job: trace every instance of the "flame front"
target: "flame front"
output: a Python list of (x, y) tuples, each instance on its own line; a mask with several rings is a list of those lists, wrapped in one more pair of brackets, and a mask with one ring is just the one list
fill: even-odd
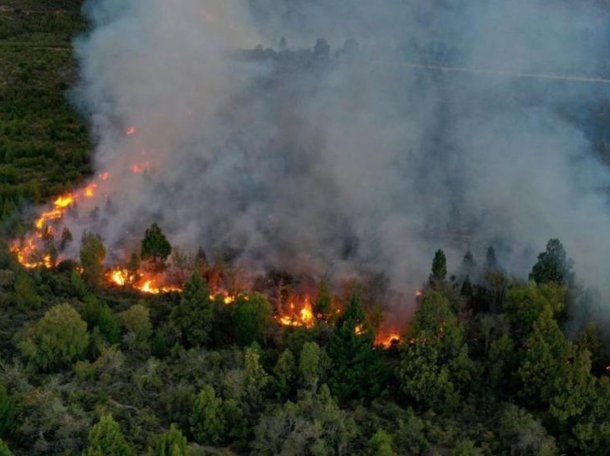
[(314, 326), (315, 322), (309, 296), (302, 298), (302, 302), (295, 302), (299, 300), (296, 297), (291, 299), (287, 311), (277, 316), (276, 319), (281, 325), (295, 327), (305, 327), (310, 328)]

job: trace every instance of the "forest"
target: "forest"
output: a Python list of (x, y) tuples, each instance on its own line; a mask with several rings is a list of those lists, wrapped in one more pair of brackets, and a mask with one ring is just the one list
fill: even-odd
[[(383, 277), (356, 277), (338, 284), (273, 269), (248, 286), (242, 286), (230, 256), (209, 256), (203, 250), (186, 252), (172, 245), (161, 223), (140, 227), (139, 241), (123, 270), (109, 270), (106, 260), (111, 255), (101, 236), (87, 232), (78, 246), (78, 258), (24, 265), (12, 242), (25, 239), (32, 224), (30, 207), (49, 202), (93, 175), (92, 141), (87, 122), (76, 110), (69, 94), (78, 73), (71, 45), (73, 37), (87, 28), (79, 1), (0, 0), (0, 271), (0, 455), (52, 454), (181, 456), (250, 454), (271, 455), (515, 455), (610, 454), (610, 339), (598, 316), (609, 312), (602, 296), (585, 286), (561, 240), (553, 238), (541, 246), (527, 277), (514, 277), (494, 244), (480, 258), (465, 250), (460, 266), (451, 271), (442, 244), (430, 259), (429, 276), (413, 296), (399, 296), (403, 306), (414, 310), (398, 334), (387, 334), (382, 322), (393, 317), (383, 305), (388, 291)], [(142, 284), (140, 275), (170, 271), (183, 281), (179, 287), (153, 290)], [(308, 307), (295, 311), (284, 307), (305, 293)], [(241, 56), (245, 59), (264, 57), (270, 52), (259, 49)], [(318, 41), (316, 52), (327, 52), (325, 42)], [(61, 242), (70, 242), (73, 235), (65, 231)]]

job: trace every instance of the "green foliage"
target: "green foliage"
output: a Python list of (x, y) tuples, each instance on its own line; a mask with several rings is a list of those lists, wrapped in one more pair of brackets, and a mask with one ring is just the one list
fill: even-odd
[(9, 394), (4, 384), (5, 383), (0, 382), (0, 436), (4, 436), (11, 431), (14, 424), (13, 420), (14, 420), (16, 413), (15, 401)]
[(300, 356), (299, 363), (299, 369), (302, 385), (306, 388), (313, 390), (317, 389), (319, 379), (321, 370), (321, 348), (314, 342), (306, 342), (303, 346)]
[(0, 440), (0, 456), (13, 456), (13, 454), (8, 447), (5, 442), (1, 439)]
[(317, 393), (309, 391), (304, 394), (297, 403), (288, 401), (281, 407), (270, 410), (267, 414), (263, 415), (255, 429), (255, 436), (252, 447), (254, 454), (266, 455), (293, 454), (332, 455), (347, 454), (346, 448), (357, 432), (352, 418), (345, 412), (341, 410), (333, 400), (327, 387), (323, 385)]
[(61, 304), (53, 307), (47, 311), (40, 321), (31, 328), (27, 337), (21, 344), (22, 352), (34, 365), (43, 370), (52, 370), (69, 365), (84, 354), (88, 344), (89, 338), (87, 331), (87, 326), (73, 307), (68, 304)]
[(474, 442), (468, 439), (466, 439), (459, 442), (456, 446), (451, 452), (451, 456), (479, 456), (483, 454), (481, 450), (476, 447)]
[(296, 374), (296, 364), (294, 356), (290, 350), (291, 349), (286, 349), (281, 353), (273, 370), (273, 373), (279, 397), (285, 397), (289, 394), (293, 387)]
[(530, 279), (540, 284), (552, 282), (558, 284), (571, 284), (573, 281), (573, 261), (567, 258), (567, 255), (561, 242), (557, 239), (552, 239), (547, 242), (546, 251), (539, 253), (537, 263), (534, 265), (530, 274)]
[(151, 260), (156, 263), (163, 262), (168, 258), (172, 251), (172, 247), (159, 226), (154, 222), (146, 231), (144, 237), (141, 242), (141, 258), (144, 260)]
[(329, 385), (333, 393), (341, 402), (356, 398), (374, 399), (382, 393), (388, 373), (379, 352), (373, 348), (374, 334), (369, 326), (358, 297), (354, 294), (350, 299), (344, 312), (337, 321), (333, 332), (327, 346), (327, 353), (331, 360), (333, 366), (330, 370)]
[(193, 405), (191, 420), (191, 432), (194, 439), (201, 444), (213, 445), (221, 441), (225, 429), (225, 425), (222, 414), (222, 400), (216, 396), (213, 386), (205, 385), (196, 396)]
[(149, 456), (187, 456), (187, 440), (175, 424), (171, 424), (170, 429), (156, 438), (153, 445), (149, 450)]
[(395, 454), (392, 448), (392, 439), (391, 435), (380, 429), (373, 436), (368, 442), (369, 450), (369, 454), (372, 456), (391, 456)]
[(446, 299), (438, 293), (432, 292), (426, 294), (420, 307), (414, 315), (410, 329), (406, 335), (406, 341), (401, 350), (401, 360), (397, 373), (402, 391), (409, 397), (426, 408), (431, 408), (440, 413), (452, 412), (458, 404), (460, 387), (469, 380), (472, 367), (463, 338), (463, 332)]
[(246, 297), (239, 297), (234, 306), (233, 319), (237, 342), (242, 346), (249, 345), (254, 342), (264, 343), (265, 333), (272, 319), (272, 309), (268, 300), (261, 294), (256, 293)]
[(548, 404), (552, 393), (552, 386), (557, 380), (561, 372), (561, 367), (571, 353), (570, 347), (555, 321), (552, 317), (550, 311), (544, 311), (534, 324), (532, 333), (526, 342), (526, 349), (523, 355), (518, 373), (522, 383), (520, 394), (529, 404), (542, 406)]
[(17, 273), (14, 286), (15, 292), (15, 300), (17, 305), (20, 310), (27, 310), (40, 307), (41, 303), (41, 298), (38, 294), (34, 283), (29, 274), (23, 271)]
[(514, 405), (508, 405), (502, 412), (499, 418), (499, 426), (497, 432), (497, 436), (501, 447), (504, 452), (508, 454), (536, 455), (545, 456), (552, 456), (557, 454), (556, 444), (553, 438), (549, 436), (541, 423), (530, 414), (524, 410)]
[(92, 294), (87, 294), (84, 299), (85, 304), (83, 310), (83, 316), (91, 329), (97, 328), (106, 341), (111, 344), (117, 344), (120, 340), (120, 329), (118, 321), (107, 304), (102, 302)]
[(126, 441), (121, 431), (118, 423), (109, 415), (103, 415), (98, 422), (94, 425), (89, 434), (88, 445), (84, 453), (85, 456), (130, 456), (135, 454)]
[[(503, 311), (511, 326), (511, 330), (518, 341), (522, 341), (530, 335), (534, 324), (545, 311), (553, 315), (553, 310), (561, 307), (561, 303), (550, 303), (540, 287), (532, 283), (521, 285), (514, 285), (510, 287), (503, 307)], [(549, 288), (549, 295), (553, 296), (556, 293), (551, 293)]]
[(82, 240), (82, 245), (80, 251), (80, 257), (81, 265), (83, 268), (83, 276), (85, 281), (93, 285), (100, 285), (103, 278), (104, 269), (103, 265), (106, 255), (106, 250), (100, 236), (92, 233), (84, 233)]
[(79, 272), (75, 269), (72, 269), (70, 277), (70, 281), (74, 291), (75, 296), (81, 299), (83, 299), (88, 295), (89, 291), (86, 285)]
[(200, 274), (196, 272), (192, 276), (185, 284), (183, 293), (179, 304), (172, 309), (171, 319), (175, 326), (180, 331), (183, 342), (188, 346), (197, 346), (207, 343), (210, 339), (210, 334), (214, 324), (215, 314), (214, 304), (210, 299), (210, 294), (209, 287)]
[(265, 390), (269, 383), (269, 376), (265, 371), (260, 361), (260, 355), (257, 350), (251, 347), (245, 348), (244, 357), (245, 380), (244, 384), (245, 388), (245, 399), (251, 406), (255, 408), (261, 405), (264, 398)]
[(432, 264), (432, 269), (430, 277), (430, 282), (441, 282), (445, 280), (447, 273), (447, 266), (446, 257), (443, 251), (440, 249), (435, 252), (434, 258)]
[(132, 306), (127, 310), (121, 313), (120, 315), (122, 323), (125, 328), (136, 336), (138, 340), (143, 341), (148, 339), (152, 332), (152, 325), (150, 319), (150, 313), (149, 308), (139, 303)]

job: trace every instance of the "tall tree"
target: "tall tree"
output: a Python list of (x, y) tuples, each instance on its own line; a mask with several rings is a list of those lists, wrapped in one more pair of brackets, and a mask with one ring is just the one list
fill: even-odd
[(332, 362), (332, 367), (330, 371), (329, 385), (334, 395), (341, 401), (356, 399), (372, 400), (380, 395), (386, 386), (388, 372), (378, 350), (373, 347), (374, 337), (374, 332), (368, 323), (358, 296), (354, 294), (350, 299), (343, 314), (339, 317), (327, 346), (327, 352)]
[(434, 258), (432, 264), (432, 268), (430, 278), (430, 282), (441, 282), (445, 280), (447, 273), (447, 266), (446, 257), (443, 251), (440, 249), (435, 252)]
[(246, 297), (239, 297), (234, 306), (233, 318), (237, 342), (241, 345), (248, 345), (254, 342), (264, 343), (266, 329), (271, 321), (272, 315), (272, 309), (268, 300), (261, 294), (256, 293)]
[(172, 247), (159, 226), (154, 222), (146, 231), (144, 237), (141, 242), (141, 258), (144, 260), (150, 260), (154, 263), (161, 264), (168, 258), (172, 251)]
[(214, 388), (209, 385), (205, 385), (195, 397), (191, 418), (191, 431), (193, 436), (198, 443), (209, 445), (213, 445), (221, 441), (223, 435), (225, 430), (225, 424), (222, 415), (222, 400), (216, 396)]
[(83, 270), (83, 275), (86, 281), (93, 285), (99, 285), (102, 281), (104, 269), (103, 264), (106, 257), (106, 250), (100, 236), (92, 233), (84, 233), (82, 240), (82, 244), (80, 252), (80, 259)]
[(546, 246), (546, 250), (538, 255), (538, 259), (536, 263), (533, 267), (529, 277), (539, 284), (553, 282), (558, 284), (571, 285), (574, 277), (573, 268), (573, 261), (568, 258), (565, 250), (561, 242), (557, 239), (550, 239)]
[(425, 408), (431, 408), (440, 413), (451, 412), (458, 404), (460, 388), (466, 385), (470, 378), (471, 364), (469, 359), (462, 329), (446, 298), (436, 292), (426, 293), (420, 307), (415, 314), (406, 337), (406, 341), (401, 350), (401, 359), (397, 374), (403, 392)]
[(184, 343), (188, 346), (197, 346), (207, 343), (210, 339), (210, 333), (214, 324), (215, 310), (214, 304), (210, 299), (210, 293), (208, 285), (202, 277), (200, 273), (196, 271), (186, 283), (179, 304), (173, 308), (171, 315), (171, 319), (180, 332)]

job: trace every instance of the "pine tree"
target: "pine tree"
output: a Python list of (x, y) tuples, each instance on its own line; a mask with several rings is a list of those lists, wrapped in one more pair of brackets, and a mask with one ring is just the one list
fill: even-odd
[(537, 283), (541, 284), (552, 282), (559, 284), (572, 285), (574, 276), (573, 271), (573, 261), (568, 258), (563, 246), (558, 239), (550, 239), (546, 246), (546, 250), (538, 255), (538, 260), (533, 267), (529, 277)]
[(346, 401), (352, 399), (362, 399), (371, 400), (377, 397), (382, 393), (388, 373), (378, 351), (373, 348), (374, 334), (367, 321), (358, 296), (352, 295), (343, 313), (338, 319), (335, 327), (327, 346), (327, 352), (332, 362), (332, 366), (330, 370), (329, 385), (334, 395), (341, 401)]
[(171, 424), (170, 429), (156, 438), (153, 446), (149, 452), (150, 456), (187, 456), (187, 440), (175, 424)]
[(82, 244), (80, 252), (80, 257), (81, 265), (83, 268), (83, 276), (87, 282), (93, 285), (98, 285), (102, 282), (104, 267), (103, 269), (103, 264), (106, 257), (106, 250), (100, 236), (90, 233), (85, 233), (82, 240)]
[(144, 260), (150, 260), (154, 263), (163, 263), (168, 258), (172, 251), (172, 247), (159, 226), (154, 222), (146, 231), (144, 237), (141, 242), (141, 258)]
[(210, 339), (210, 334), (213, 327), (215, 315), (215, 308), (213, 303), (210, 299), (210, 293), (208, 285), (199, 273), (195, 272), (185, 284), (184, 290), (181, 297), (180, 303), (172, 310), (171, 319), (180, 332), (184, 343), (188, 346), (197, 346), (207, 343)]
[(205, 385), (195, 397), (191, 418), (191, 432), (196, 441), (201, 444), (212, 445), (220, 442), (225, 430), (225, 425), (222, 415), (222, 400), (217, 397), (213, 387), (209, 385)]
[(445, 280), (447, 273), (447, 267), (446, 258), (444, 252), (440, 249), (435, 252), (435, 253), (432, 265), (432, 270), (430, 278), (430, 282), (441, 282)]
[(135, 454), (126, 441), (121, 431), (118, 423), (109, 415), (103, 415), (100, 419), (98, 423), (94, 425), (89, 434), (89, 438), (88, 445), (84, 453), (85, 456), (130, 456)]

